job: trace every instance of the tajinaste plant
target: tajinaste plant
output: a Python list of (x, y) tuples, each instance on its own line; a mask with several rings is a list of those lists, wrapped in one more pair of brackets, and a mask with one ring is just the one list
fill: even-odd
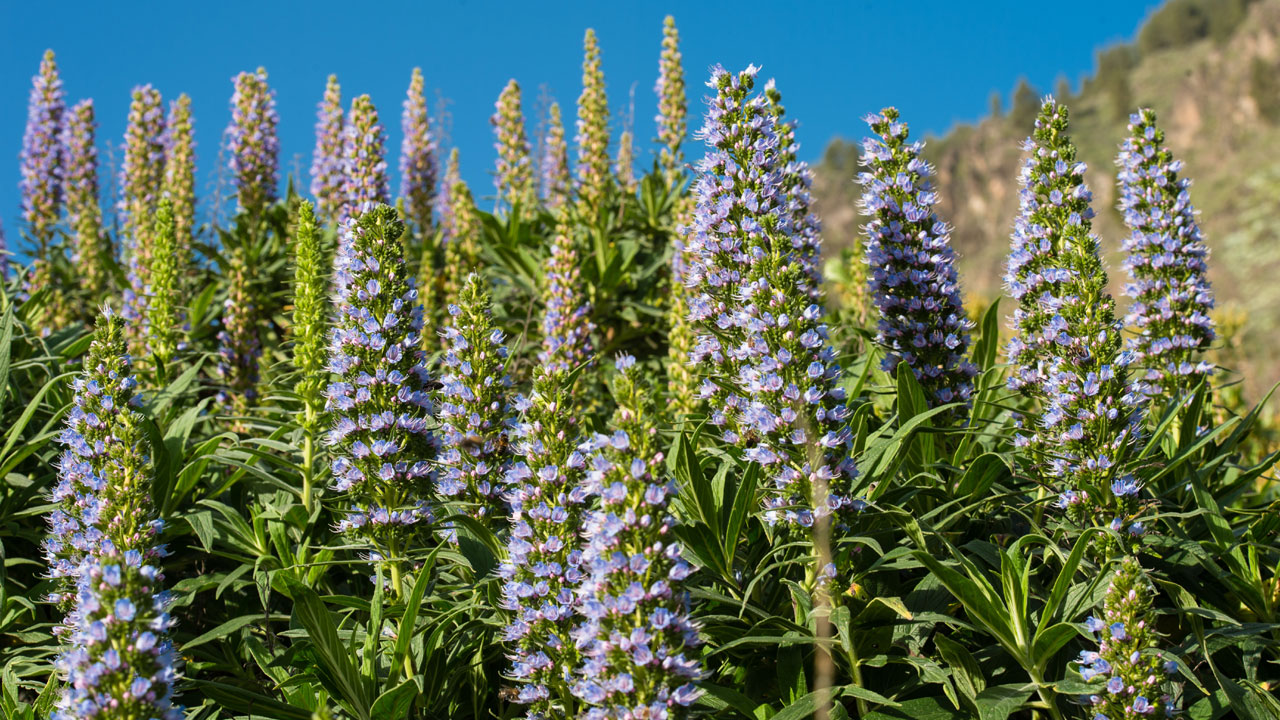
[(1155, 112), (1144, 108), (1130, 117), (1130, 137), (1124, 142), (1118, 159), (1120, 200), (1119, 205), (1130, 233), (1123, 245), (1130, 282), (1124, 291), (1134, 301), (1125, 322), (1139, 331), (1127, 344), (1135, 355), (1135, 363), (1145, 369), (1145, 381), (1158, 386), (1166, 397), (1177, 398), (1215, 370), (1213, 364), (1199, 357), (1215, 340), (1214, 323), (1209, 314), (1215, 304), (1207, 273), (1207, 252), (1189, 195), (1190, 179), (1179, 177), (1183, 166), (1164, 145), (1164, 133), (1156, 125)]
[(479, 269), (482, 226), (471, 192), (465, 182), (458, 178), (454, 183), (449, 194), (450, 208), (450, 225), (444, 237), (444, 270), (441, 281), (441, 306), (446, 309), (459, 303), (463, 284), (468, 274)]
[(299, 205), (295, 245), (294, 309), (291, 328), (293, 340), (293, 364), (299, 373), (294, 389), (303, 404), (296, 419), (303, 432), (303, 505), (309, 512), (312, 506), (315, 447), (321, 428), (325, 389), (328, 384), (328, 358), (326, 343), (329, 334), (328, 299), (329, 273), (312, 203), (304, 200)]
[(112, 254), (110, 240), (103, 227), (102, 212), (99, 201), (98, 154), (95, 141), (97, 127), (93, 99), (86, 99), (73, 106), (67, 116), (61, 139), (65, 162), (66, 208), (69, 228), (73, 236), (72, 260), (82, 288), (93, 303), (99, 301), (109, 282), (107, 263)]
[[(343, 154), (343, 170), (346, 186), (344, 203), (339, 213), (341, 225), (346, 226), (349, 219), (356, 217), (379, 204), (391, 202), (385, 157), (385, 133), (380, 123), (377, 111), (368, 95), (360, 95), (353, 100), (344, 131)], [(349, 227), (340, 232), (343, 239), (351, 237), (355, 234)]]
[(610, 171), (609, 135), (609, 113), (599, 47), (594, 29), (587, 29), (584, 40), (583, 88), (578, 101), (578, 113), (576, 141), (578, 147), (577, 164), (577, 196), (580, 207), (584, 208), (583, 216), (595, 222), (600, 219), (603, 203), (611, 189), (613, 177)]
[(183, 253), (179, 246), (176, 217), (173, 204), (169, 198), (163, 198), (158, 206), (153, 233), (155, 254), (153, 259), (147, 307), (147, 328), (145, 336), (149, 348), (154, 357), (158, 382), (165, 379), (164, 368), (168, 361), (173, 358), (179, 349), (180, 327), (182, 320), (180, 307), (181, 297), (180, 276)]
[(244, 416), (257, 401), (260, 376), (259, 364), (262, 348), (259, 321), (258, 290), (255, 286), (255, 269), (251, 267), (244, 252), (234, 251), (228, 254), (227, 283), (227, 295), (224, 301), (220, 329), (216, 337), (218, 344), (218, 373), (223, 385), (218, 399), (235, 416)]
[(436, 139), (431, 132), (424, 93), (424, 79), (420, 68), (414, 68), (403, 107), (402, 124), (403, 138), (399, 166), (401, 176), (400, 187), (400, 196), (403, 200), (406, 214), (422, 236), (429, 235), (434, 230), (433, 212), (437, 181), (436, 153), (437, 149)]
[(568, 151), (559, 103), (552, 102), (549, 109), (547, 131), (542, 146), (542, 155), (540, 163), (540, 175), (541, 195), (547, 208), (553, 210), (561, 208), (569, 201), (572, 191), (572, 178), (568, 158)]
[(617, 358), (613, 393), (617, 406), (611, 424), (612, 434), (598, 434), (583, 446), (592, 452), (585, 485), (601, 504), (587, 515), (582, 563), (586, 576), (579, 591), (579, 613), (585, 620), (573, 633), (584, 660), (573, 688), (575, 695), (592, 707), (580, 717), (592, 720), (615, 718), (681, 718), (702, 692), (693, 685), (701, 676), (698, 627), (690, 616), (689, 594), (682, 584), (694, 570), (682, 557), (682, 546), (675, 538), (675, 520), (668, 507), (679, 491), (665, 469), (654, 402), (631, 355)]
[(278, 116), (275, 105), (275, 91), (268, 86), (266, 69), (259, 67), (255, 73), (242, 72), (233, 79), (235, 88), (231, 103), (232, 109), (232, 120), (226, 131), (230, 168), (237, 190), (238, 211), (246, 213), (255, 223), (266, 207), (276, 200), (278, 189), (278, 164), (279, 144), (277, 134)]
[[(698, 331), (689, 319), (690, 290), (686, 285), (684, 276), (688, 261), (685, 242), (677, 237), (672, 239), (672, 253), (670, 265), (671, 281), (666, 314), (667, 322), (668, 357), (666, 364), (666, 372), (668, 380), (668, 417), (673, 421), (681, 421), (698, 409), (699, 381), (690, 363), (690, 356), (697, 344)], [(682, 207), (681, 226), (686, 225), (692, 220), (691, 213)]]
[(162, 194), (172, 202), (177, 257), (175, 266), (184, 271), (190, 258), (191, 246), (194, 239), (196, 203), (195, 190), (195, 147), (191, 101), (188, 95), (182, 93), (170, 106), (166, 132), (166, 163)]
[(72, 606), (63, 631), (64, 647), (55, 664), (66, 683), (51, 717), (55, 720), (132, 717), (180, 720), (185, 712), (171, 703), (177, 678), (178, 654), (167, 636), (173, 621), (167, 611), (172, 597), (164, 589), (160, 559), (168, 553), (157, 541), (163, 525), (151, 504), (152, 470), (141, 416), (130, 408), (132, 387), (122, 319), (107, 311), (100, 321), (83, 376), (76, 384), (77, 400), (64, 435), (63, 473), (54, 497), (64, 508), (54, 513), (78, 510), (79, 533), (54, 533), (50, 555), (67, 560), (55, 545), (68, 536), (84, 544), (71, 576), (77, 581)]
[(673, 17), (669, 15), (664, 19), (662, 48), (655, 91), (658, 96), (658, 113), (655, 118), (658, 129), (658, 139), (662, 146), (659, 156), (659, 166), (668, 185), (673, 187), (684, 180), (684, 159), (681, 147), (687, 133), (687, 102), (682, 57), (679, 47), (679, 34)]
[(690, 359), (706, 377), (700, 393), (711, 409), (710, 422), (721, 430), (725, 442), (742, 448), (746, 459), (759, 463), (775, 487), (766, 499), (766, 520), (812, 527), (814, 520), (862, 503), (849, 497), (843, 485), (855, 474), (844, 393), (839, 384), (841, 369), (829, 340), (821, 306), (813, 302), (812, 280), (792, 235), (795, 231), (779, 142), (777, 118), (765, 96), (751, 96), (757, 70), (754, 65), (733, 76), (717, 65), (708, 84), (717, 90), (698, 136), (707, 142), (707, 154), (699, 163), (695, 191), (697, 205), (693, 225), (685, 230), (689, 263), (683, 274), (690, 291), (690, 320), (703, 330)]
[(813, 180), (812, 170), (806, 162), (798, 160), (799, 143), (795, 139), (796, 121), (784, 121), (785, 109), (781, 102), (781, 93), (776, 89), (775, 82), (771, 79), (765, 85), (764, 92), (776, 121), (776, 133), (778, 140), (779, 164), (783, 197), (781, 203), (790, 217), (791, 244), (809, 278), (807, 286), (814, 301), (823, 304), (822, 283), (820, 221), (812, 211), (810, 190)]
[(494, 326), (489, 294), (480, 275), (471, 273), (466, 276), (456, 303), (448, 307), (450, 319), (443, 333), (445, 348), (438, 407), (443, 450), (439, 460), (442, 467), (436, 489), (442, 497), (462, 502), (462, 511), (478, 519), (504, 514), (499, 502), (504, 476), (511, 462), (509, 440), (512, 423), (512, 382), (506, 372), (507, 356), (503, 332)]
[(494, 146), (498, 153), (495, 171), (495, 185), (499, 202), (510, 212), (517, 212), (522, 217), (532, 216), (536, 202), (536, 192), (532, 163), (521, 103), (521, 88), (515, 80), (511, 79), (504, 88), (495, 104), (496, 110), (490, 121), (494, 128), (496, 139)]
[(615, 172), (618, 185), (624, 194), (632, 195), (636, 192), (637, 186), (634, 165), (634, 136), (631, 130), (624, 130), (620, 135), (615, 168)]
[(48, 250), (60, 214), (64, 188), (62, 146), (59, 141), (63, 126), (65, 110), (64, 94), (53, 51), (46, 49), (40, 64), (38, 74), (33, 77), (28, 107), (28, 114), (20, 157), (22, 215), (32, 239), (37, 242), (37, 259), (47, 260)]
[(154, 214), (163, 190), (165, 163), (165, 116), (159, 91), (149, 85), (134, 87), (126, 130), (119, 186), (121, 190), (118, 209), (129, 288), (124, 289), (123, 314), (133, 347), (140, 348), (146, 311), (146, 298), (153, 252), (151, 232)]
[(399, 594), (402, 557), (433, 518), (431, 506), (433, 440), (427, 428), (432, 407), (426, 390), (429, 378), (421, 343), (422, 315), (413, 279), (408, 275), (401, 238), (404, 228), (393, 209), (384, 204), (365, 209), (356, 220), (348, 224), (338, 251), (346, 256), (335, 263), (340, 293), (336, 300), (338, 311), (331, 336), (329, 370), (339, 377), (328, 388), (326, 410), (332, 413), (333, 423), (328, 440), (332, 456), (333, 490), (343, 494), (347, 511), (335, 529), (369, 541), (380, 560), (390, 563), (392, 588)]
[(904, 362), (919, 381), (931, 406), (970, 401), (977, 368), (967, 360), (971, 324), (964, 311), (948, 228), (933, 210), (939, 199), (931, 183), (932, 167), (921, 156), (923, 142), (908, 143), (908, 128), (894, 107), (865, 118), (876, 137), (864, 139), (861, 163), (868, 169), (858, 177), (864, 188), (861, 206), (868, 219), (865, 225), (867, 261), (871, 268), (868, 288), (880, 312), (876, 342), (888, 350), (881, 367), (890, 372)]
[[(435, 199), (435, 209), (439, 231), (435, 238), (440, 244), (426, 243), (419, 249), (418, 276), (418, 287), (424, 314), (424, 326), (432, 329), (423, 333), (424, 350), (430, 353), (436, 352), (438, 337), (433, 330), (444, 324), (449, 302), (446, 298), (446, 285), (456, 290), (458, 278), (465, 277), (465, 272), (456, 275), (444, 270), (450, 266), (449, 254), (457, 252), (461, 246), (450, 249), (453, 238), (471, 238), (470, 226), (478, 221), (474, 215), (474, 206), (469, 195), (465, 200), (455, 197), (454, 188), (461, 183), (458, 148), (453, 148), (450, 152), (438, 194)], [(459, 218), (454, 210), (459, 208), (464, 208)]]
[(316, 199), (316, 213), (322, 223), (331, 223), (337, 220), (346, 195), (343, 158), (344, 120), (340, 86), (336, 75), (329, 75), (322, 101), (318, 105), (315, 132), (315, 144), (310, 172), (311, 179), (310, 192)]
[(544, 366), (564, 371), (569, 371), (592, 359), (594, 351), (590, 337), (595, 327), (591, 320), (591, 305), (583, 294), (578, 252), (573, 226), (563, 218), (556, 225), (549, 256), (545, 262), (542, 295), (544, 307), (541, 323), (542, 335), (542, 348), (539, 354), (539, 362)]
[(1162, 661), (1155, 651), (1161, 644), (1154, 628), (1155, 619), (1151, 609), (1153, 589), (1137, 559), (1126, 555), (1113, 576), (1104, 599), (1102, 618), (1089, 617), (1084, 627), (1098, 642), (1098, 651), (1082, 651), (1076, 663), (1085, 682), (1097, 685), (1097, 691), (1086, 698), (1096, 720), (1140, 720), (1158, 714), (1164, 717), (1175, 717), (1181, 710), (1166, 690), (1177, 670), (1177, 662)]
[(522, 413), (515, 430), (515, 460), (505, 476), (511, 523), (506, 559), (498, 569), (503, 585), (502, 608), (509, 612), (503, 639), (510, 645), (511, 675), (520, 685), (517, 702), (528, 705), (528, 718), (575, 717), (575, 701), (570, 691), (580, 659), (571, 631), (576, 618), (577, 588), (583, 578), (579, 532), (589, 496), (583, 483), (586, 470), (584, 455), (576, 449), (577, 419), (566, 371), (545, 364), (537, 367), (532, 396), (518, 399), (514, 406)]
[(1043, 463), (1043, 469), (1062, 492), (1060, 503), (1074, 522), (1083, 526), (1111, 518), (1112, 528), (1140, 534), (1143, 524), (1133, 521), (1139, 509), (1139, 482), (1126, 471), (1147, 404), (1143, 384), (1130, 381), (1131, 352), (1120, 352), (1122, 324), (1115, 316), (1114, 299), (1106, 292), (1107, 276), (1100, 257), (1098, 239), (1090, 233), (1091, 195), (1083, 181), (1084, 164), (1076, 160), (1076, 149), (1067, 136), (1067, 110), (1046, 97), (1026, 148), (1029, 154), (1020, 175), (1020, 211), (1013, 234), (1005, 284), (1019, 305), (1014, 314), (1017, 333), (1009, 343), (1010, 387), (1041, 401), (1043, 409), (1036, 428), (1026, 428), (1015, 441)]

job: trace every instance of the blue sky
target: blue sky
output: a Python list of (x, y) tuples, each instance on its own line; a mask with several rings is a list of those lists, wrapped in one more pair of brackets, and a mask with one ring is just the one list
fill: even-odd
[[(103, 3), (79, 0), (48, 3), (4, 1), (0, 13), (0, 160), (0, 216), (13, 245), (18, 221), (18, 160), (30, 83), (44, 48), (56, 50), (69, 104), (88, 96), (97, 103), (102, 164), (107, 165), (105, 143), (120, 146), (132, 86), (151, 81), (169, 99), (184, 91), (192, 96), (198, 146), (198, 191), (207, 196), (214, 182), (219, 140), (230, 116), (231, 76), (264, 65), (278, 94), (283, 171), (309, 168), (315, 112), (328, 73), (338, 74), (347, 104), (356, 94), (370, 93), (388, 130), (393, 191), (401, 104), (413, 66), (423, 67), (433, 113), (444, 98), (451, 118), (450, 141), (460, 149), (463, 173), (479, 197), (492, 196), (493, 141), (488, 119), (499, 91), (511, 76), (521, 83), (532, 133), (534, 102), (544, 86), (570, 115), (580, 87), (581, 40), (587, 26), (598, 32), (616, 133), (634, 87), (635, 133), (642, 142), (653, 136), (654, 94), (663, 16), (674, 13), (681, 35), (692, 115), (699, 116), (707, 70), (717, 62), (732, 70), (754, 63), (763, 67), (762, 77), (776, 77), (790, 116), (800, 120), (801, 156), (816, 162), (831, 137), (861, 138), (864, 113), (895, 104), (916, 132), (938, 132), (985, 115), (992, 90), (1008, 96), (1021, 75), (1046, 92), (1060, 74), (1075, 82), (1094, 67), (1097, 50), (1133, 37), (1142, 20), (1160, 3), (1155, 0), (1078, 0), (1069, 4), (998, 0), (986, 2), (863, 0), (806, 3), (753, 0), (733, 2), (484, 2), (460, 0), (385, 3), (248, 1)], [(647, 168), (653, 155), (644, 147), (638, 165)]]

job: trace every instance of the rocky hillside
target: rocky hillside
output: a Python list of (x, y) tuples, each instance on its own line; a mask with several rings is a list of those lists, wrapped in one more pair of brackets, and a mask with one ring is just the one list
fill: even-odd
[[(1280, 379), (1280, 0), (1174, 0), (1149, 20), (1134, 44), (1109, 49), (1100, 56), (1099, 72), (1074, 94), (1057, 93), (1071, 108), (1072, 134), (1089, 169), (1087, 177), (1095, 196), (1095, 229), (1111, 252), (1112, 286), (1118, 297), (1124, 279), (1117, 253), (1125, 231), (1116, 210), (1115, 157), (1131, 109), (1144, 105), (1157, 111), (1174, 154), (1186, 162), (1185, 174), (1195, 180), (1191, 194), (1212, 252), (1212, 279), (1218, 299), (1219, 322), (1225, 326), (1245, 322), (1218, 361), (1245, 371), (1251, 396)], [(983, 304), (1000, 293), (1002, 266), (1017, 205), (1016, 192), (1021, 140), (1030, 132), (1039, 93), (1024, 85), (1015, 95), (1012, 111), (928, 140), (927, 155), (937, 166), (942, 215), (952, 224), (966, 294)], [(815, 191), (828, 245), (834, 252), (859, 240), (857, 146), (835, 140), (817, 169)]]

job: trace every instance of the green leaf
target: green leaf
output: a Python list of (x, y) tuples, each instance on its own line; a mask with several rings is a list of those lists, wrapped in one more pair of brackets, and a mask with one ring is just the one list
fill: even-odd
[(1004, 720), (1027, 701), (1036, 688), (1033, 684), (1018, 683), (995, 686), (988, 688), (979, 694), (977, 700), (981, 720)]
[(964, 713), (937, 697), (927, 697), (903, 701), (897, 708), (881, 708), (867, 714), (864, 720), (973, 720)]
[(399, 685), (384, 692), (375, 700), (371, 709), (371, 716), (377, 720), (401, 720), (407, 716), (417, 695), (417, 687), (413, 679), (407, 679)]
[(309, 588), (286, 576), (289, 592), (294, 601), (294, 613), (307, 632), (321, 664), (333, 680), (340, 695), (362, 720), (370, 720), (372, 699), (362, 677), (357, 673), (352, 654), (339, 639), (336, 626), (319, 596)]
[(252, 716), (270, 718), (277, 720), (314, 720), (311, 711), (283, 703), (273, 698), (232, 685), (189, 678), (187, 682), (199, 688), (204, 695), (225, 708)]
[(952, 675), (958, 688), (970, 699), (975, 699), (986, 687), (986, 680), (978, 663), (963, 645), (940, 633), (934, 636), (934, 641), (940, 653), (952, 671)]

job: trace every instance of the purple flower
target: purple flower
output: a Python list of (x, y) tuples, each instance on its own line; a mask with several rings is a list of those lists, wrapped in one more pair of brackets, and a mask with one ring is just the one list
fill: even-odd
[(542, 321), (542, 347), (538, 361), (545, 366), (558, 370), (570, 370), (591, 359), (593, 352), (590, 336), (594, 329), (591, 319), (591, 305), (583, 295), (580, 277), (579, 258), (573, 227), (565, 220), (557, 223), (549, 257), (546, 262), (542, 295), (544, 306)]
[(562, 206), (570, 199), (572, 179), (568, 159), (568, 151), (559, 103), (554, 102), (550, 104), (546, 133), (541, 143), (542, 153), (540, 164), (540, 187), (541, 195), (547, 207), (553, 210)]
[(124, 291), (123, 314), (135, 342), (144, 335), (143, 328), (149, 290), (153, 243), (152, 220), (158, 204), (163, 185), (166, 156), (164, 143), (166, 120), (159, 91), (149, 85), (134, 87), (125, 134), (124, 157), (120, 172), (121, 194), (118, 209), (120, 216), (122, 241), (129, 285)]
[(971, 323), (965, 316), (948, 228), (934, 212), (938, 197), (930, 181), (933, 169), (921, 156), (923, 143), (907, 143), (908, 130), (893, 107), (866, 118), (876, 137), (865, 139), (862, 164), (869, 169), (858, 177), (864, 188), (862, 207), (869, 219), (863, 229), (867, 237), (865, 258), (871, 268), (868, 289), (881, 313), (876, 341), (888, 350), (882, 366), (887, 372), (905, 362), (920, 383), (931, 406), (970, 400), (977, 368), (966, 359)]
[(403, 106), (402, 123), (403, 138), (399, 166), (401, 176), (400, 196), (404, 201), (407, 215), (422, 233), (429, 233), (433, 225), (433, 208), (437, 182), (436, 139), (430, 129), (424, 93), (424, 79), (420, 69), (415, 67)]
[(255, 218), (277, 197), (279, 144), (277, 134), (278, 117), (275, 106), (275, 92), (267, 85), (267, 73), (263, 67), (252, 73), (242, 72), (232, 79), (235, 89), (231, 100), (232, 120), (226, 131), (229, 157), (229, 167), (234, 177), (237, 190), (238, 209)]
[[(360, 95), (353, 100), (344, 130), (343, 151), (343, 171), (346, 181), (344, 204), (340, 212), (340, 225), (347, 225), (347, 220), (371, 209), (378, 204), (391, 202), (385, 155), (385, 134), (379, 120), (377, 111), (368, 95)], [(341, 237), (348, 237), (350, 233), (344, 230)]]
[(322, 101), (317, 106), (317, 120), (315, 128), (315, 144), (310, 172), (311, 178), (310, 191), (316, 199), (316, 214), (326, 223), (335, 221), (345, 197), (345, 187), (343, 158), (344, 119), (341, 97), (341, 89), (336, 75), (329, 75)]
[(1125, 322), (1139, 331), (1127, 344), (1135, 356), (1135, 364), (1146, 369), (1145, 380), (1160, 387), (1170, 399), (1193, 388), (1199, 379), (1212, 373), (1213, 366), (1199, 357), (1215, 340), (1214, 323), (1210, 316), (1215, 301), (1207, 276), (1207, 252), (1189, 195), (1190, 180), (1179, 176), (1182, 166), (1163, 145), (1165, 135), (1156, 125), (1156, 115), (1145, 108), (1130, 117), (1130, 137), (1125, 140), (1118, 158), (1120, 199), (1118, 204), (1130, 233), (1123, 244), (1130, 281), (1124, 291), (1134, 301)]
[(41, 61), (38, 74), (33, 77), (20, 159), (22, 212), (32, 237), (36, 240), (42, 251), (52, 239), (54, 227), (57, 222), (63, 197), (63, 160), (59, 142), (65, 110), (64, 94), (53, 51), (46, 50)]
[(521, 90), (519, 84), (513, 79), (506, 84), (495, 105), (496, 109), (490, 121), (495, 133), (495, 148), (498, 154), (494, 180), (499, 200), (509, 212), (517, 211), (523, 216), (530, 216), (534, 209), (536, 194), (532, 165), (521, 103)]

